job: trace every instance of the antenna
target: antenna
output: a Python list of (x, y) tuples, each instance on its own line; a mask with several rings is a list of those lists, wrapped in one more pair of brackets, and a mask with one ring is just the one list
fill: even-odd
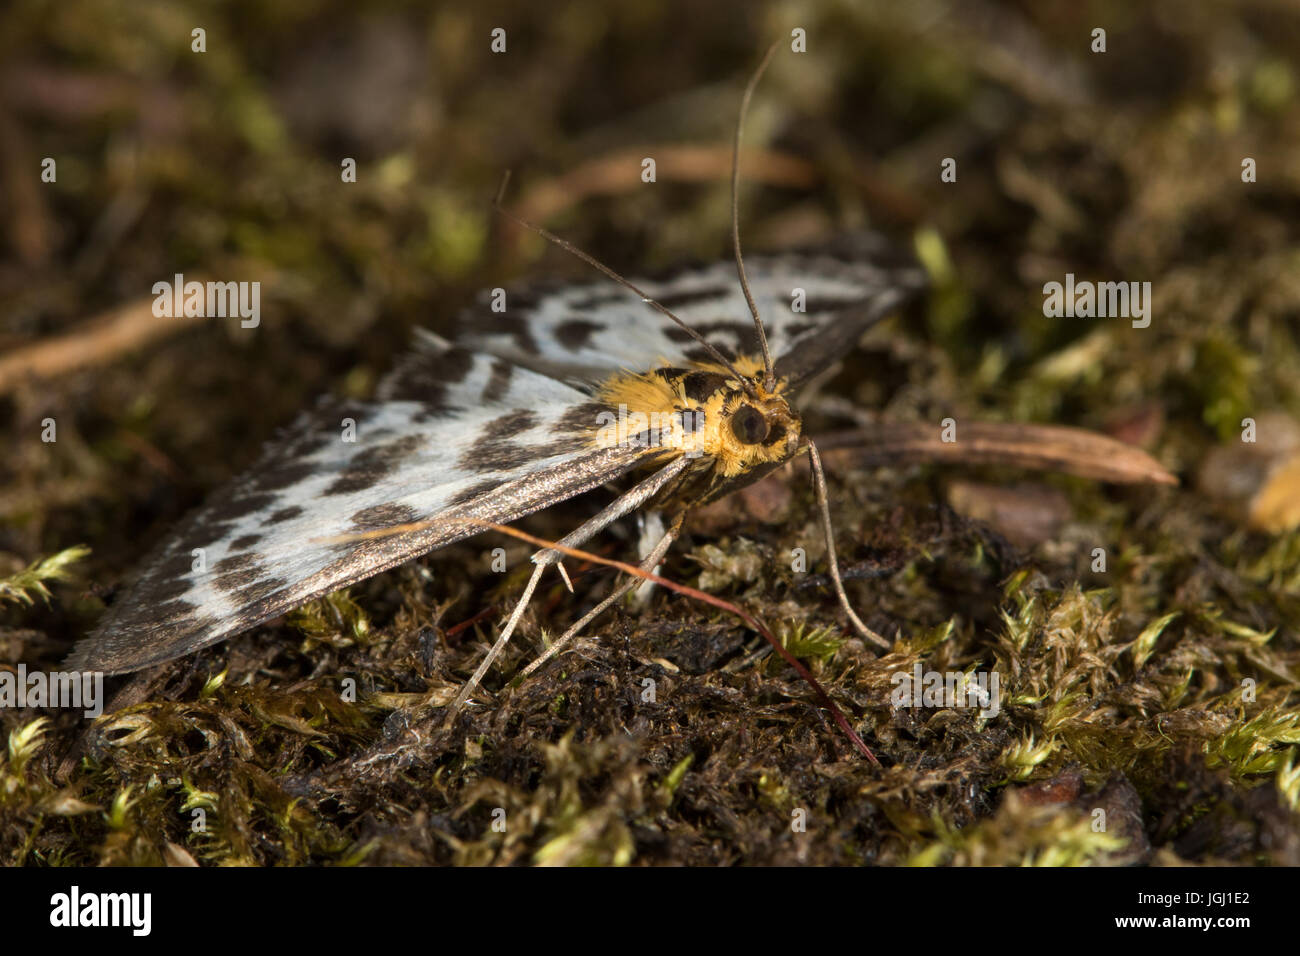
[(511, 175), (510, 170), (506, 170), (493, 205), (495, 210), (518, 225), (534, 232), (590, 265), (609, 278), (638, 295), (642, 301), (664, 315), (685, 331), (734, 376), (749, 396), (757, 398), (756, 392), (752, 384), (719, 350), (667, 308), (660, 304), (631, 282), (589, 254), (541, 226), (523, 219), (506, 210), (501, 203)]
[(735, 131), (731, 183), (732, 233), (734, 254), (741, 287), (754, 321), (765, 367), (765, 389), (771, 391), (775, 386), (775, 373), (764, 327), (748, 283), (742, 257), (739, 233), (739, 212), (738, 207), (740, 148), (744, 122), (752, 95), (773, 56), (784, 39), (778, 39), (769, 48), (746, 86), (741, 103)]

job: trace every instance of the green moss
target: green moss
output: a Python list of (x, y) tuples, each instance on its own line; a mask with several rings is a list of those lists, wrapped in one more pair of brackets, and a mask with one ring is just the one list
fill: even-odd
[(22, 571), (0, 579), (0, 607), (6, 603), (30, 605), (37, 599), (48, 602), (52, 596), (47, 584), (69, 580), (73, 565), (85, 559), (90, 553), (90, 548), (83, 546), (74, 546), (51, 556), (35, 561)]
[(1090, 819), (1081, 813), (1025, 806), (1009, 799), (993, 817), (968, 828), (954, 829), (937, 820), (937, 838), (913, 854), (906, 863), (913, 866), (959, 865), (972, 866), (1081, 866), (1107, 862), (1107, 857), (1124, 849), (1127, 841), (1119, 836), (1094, 830)]

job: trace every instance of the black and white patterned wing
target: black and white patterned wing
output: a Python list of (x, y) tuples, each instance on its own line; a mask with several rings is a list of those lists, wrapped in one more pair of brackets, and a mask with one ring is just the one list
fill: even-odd
[[(501, 298), (488, 291), (462, 318), (462, 343), (584, 387), (623, 369), (641, 370), (661, 359), (673, 365), (710, 358), (697, 342), (633, 293), (605, 278), (580, 283), (531, 285), (504, 292), (504, 311), (492, 311)], [(870, 325), (889, 314), (926, 286), (922, 268), (878, 235), (856, 232), (820, 249), (745, 257), (747, 275), (779, 373), (796, 386), (843, 354)], [(727, 356), (759, 353), (758, 341), (733, 261), (726, 260), (708, 265), (686, 267), (660, 278), (632, 278), (632, 282), (683, 320)]]
[[(426, 335), (418, 349), (388, 376), (371, 403), (325, 402), (269, 444), (254, 468), (210, 498), (157, 553), (92, 635), (77, 645), (67, 663), (76, 669), (120, 673), (172, 659), (241, 632), (308, 601), (476, 532), (473, 520), (506, 522), (598, 486), (637, 465), (646, 449), (597, 447), (593, 439), (599, 407), (572, 387), (490, 356), (459, 349)], [(418, 522), (433, 522), (425, 529), (340, 543), (339, 537)]]

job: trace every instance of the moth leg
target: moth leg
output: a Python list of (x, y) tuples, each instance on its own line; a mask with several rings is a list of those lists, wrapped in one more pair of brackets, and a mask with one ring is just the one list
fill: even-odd
[[(537, 658), (531, 662), (514, 678), (515, 682), (525, 679), (553, 657), (568, 647), (588, 624), (620, 599), (639, 583), (650, 583), (629, 575), (601, 602), (567, 630)], [(659, 564), (680, 534), (685, 516), (683, 511), (665, 531), (653, 549), (644, 557), (639, 566), (641, 570), (649, 572)]]
[[(608, 505), (595, 516), (558, 542), (563, 547), (576, 548), (614, 521), (643, 504), (691, 462), (683, 455), (659, 470)], [(533, 557), (536, 567), (511, 615), (498, 638), (447, 710), (449, 717), (457, 713), (509, 641), (530, 601), (541, 576), (550, 565), (558, 563), (563, 558), (563, 552), (552, 548), (539, 550)]]
[(829, 507), (826, 482), (819, 453), (814, 442), (810, 438), (806, 444), (811, 462), (813, 478), (820, 511), (830, 573), (840, 604), (857, 632), (865, 639), (888, 651), (892, 646), (889, 641), (866, 626), (854, 611), (850, 604), (839, 572)]
[(520, 599), (497, 640), (473, 674), (460, 691), (448, 709), (449, 718), (459, 712), (465, 701), (477, 687), (490, 666), (509, 641), (524, 611), (528, 605), (541, 576), (546, 570), (546, 565), (538, 565), (531, 576)]
[[(690, 460), (684, 455), (674, 460), (616, 499), (590, 519), (557, 543), (562, 548), (577, 548), (611, 523), (638, 508), (657, 493), (673, 478), (680, 474), (690, 464)], [(564, 557), (563, 551), (555, 548), (541, 549), (531, 559), (540, 566), (558, 564)]]

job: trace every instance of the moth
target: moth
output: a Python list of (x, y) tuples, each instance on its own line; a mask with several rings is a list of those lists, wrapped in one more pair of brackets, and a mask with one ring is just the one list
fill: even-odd
[[(456, 343), (425, 332), (366, 403), (327, 399), (273, 440), (249, 471), (216, 493), (165, 542), (91, 636), (77, 646), (68, 663), (78, 669), (122, 673), (177, 658), (242, 632), (316, 598), (478, 532), (486, 522), (503, 524), (630, 475), (635, 485), (561, 542), (574, 548), (623, 515), (649, 504), (677, 515), (759, 479), (806, 447), (795, 398), (800, 387), (850, 349), (864, 331), (924, 286), (924, 273), (874, 235), (858, 234), (817, 251), (755, 257), (748, 264), (748, 288), (763, 315), (768, 362), (731, 262), (688, 268), (658, 279), (633, 280), (637, 291), (590, 282), (535, 284), (505, 289), (505, 311), (493, 311), (490, 292), (460, 316)], [(696, 332), (704, 342), (643, 302), (650, 298)], [(556, 554), (542, 551), (528, 594)], [(369, 538), (360, 534), (416, 525), (424, 527)], [(807, 311), (792, 311), (792, 296), (800, 297)]]
[[(216, 492), (146, 560), (131, 586), (68, 658), (68, 667), (117, 675), (175, 659), (248, 630), (304, 603), (454, 542), (615, 481), (631, 478), (632, 486), (559, 543), (574, 548), (631, 511), (651, 505), (677, 515), (645, 562), (653, 568), (679, 533), (686, 512), (758, 479), (809, 447), (794, 400), (800, 387), (853, 346), (864, 331), (924, 286), (922, 270), (874, 235), (854, 235), (820, 251), (756, 257), (745, 272), (734, 215), (735, 262), (693, 267), (659, 278), (630, 281), (539, 227), (534, 227), (618, 282), (537, 283), (505, 290), (505, 311), (496, 311), (488, 294), (461, 315), (454, 344), (426, 331), (365, 403), (326, 399), (270, 442), (251, 470)], [(536, 568), (499, 638), (455, 703), (462, 704), (510, 637), (542, 574), (562, 556), (545, 549), (534, 556)], [(774, 44), (746, 86), (735, 136), (731, 199), (735, 208), (742, 120), (754, 87), (776, 48)]]
[[(757, 480), (804, 452), (809, 455), (818, 489), (832, 581), (842, 606), (858, 632), (881, 644), (853, 612), (839, 576), (821, 465), (815, 445), (803, 434), (797, 399), (801, 388), (849, 351), (867, 329), (921, 291), (927, 282), (918, 264), (874, 234), (856, 233), (816, 250), (741, 258), (737, 210), (741, 129), (748, 101), (775, 45), (744, 90), (731, 176), (733, 261), (688, 267), (658, 278), (626, 280), (584, 252), (526, 222), (615, 281), (543, 282), (506, 289), (504, 311), (496, 311), (489, 292), (460, 316), (455, 342), (424, 332), (366, 403), (326, 399), (272, 441), (251, 470), (217, 492), (147, 559), (133, 585), (67, 659), (69, 668), (117, 674), (169, 661), (248, 630), (302, 604), (456, 541), (614, 482), (625, 484), (622, 493), (559, 543), (573, 549), (634, 510), (653, 508), (673, 518), (641, 567), (654, 568), (679, 535), (687, 512)], [(499, 636), (451, 707), (463, 704), (512, 635), (542, 575), (563, 556), (555, 549), (535, 553), (535, 570)], [(638, 581), (630, 576), (550, 648), (551, 654)]]

